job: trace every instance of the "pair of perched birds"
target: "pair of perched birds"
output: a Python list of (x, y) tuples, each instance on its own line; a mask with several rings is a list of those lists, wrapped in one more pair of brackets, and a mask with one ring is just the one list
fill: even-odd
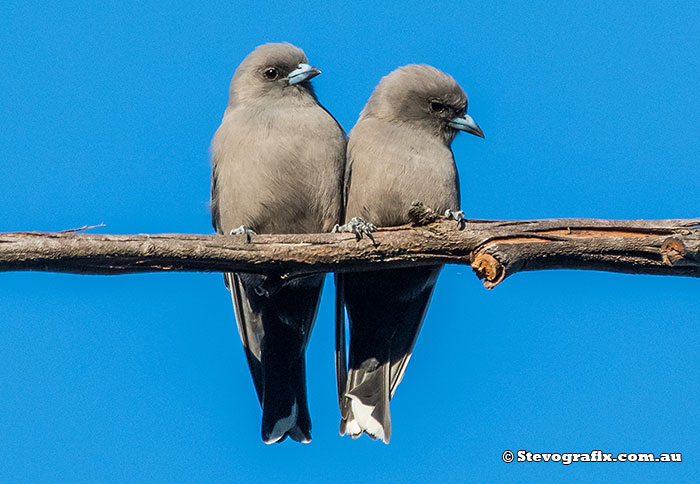
[[(458, 173), (450, 146), (459, 130), (483, 137), (481, 129), (467, 113), (467, 96), (452, 77), (428, 65), (406, 65), (384, 77), (371, 95), (347, 141), (343, 128), (319, 102), (309, 81), (321, 72), (309, 64), (303, 50), (286, 43), (260, 45), (242, 61), (233, 76), (227, 110), (212, 142), (213, 171), (211, 208), (214, 228), (221, 234), (290, 233), (328, 233), (335, 225), (359, 217), (371, 224), (387, 227), (407, 224), (410, 205), (416, 200), (442, 213), (460, 208)], [(363, 433), (388, 443), (391, 432), (389, 402), (402, 378), (426, 312), (441, 266), (433, 266), (340, 274), (335, 277), (339, 300), (346, 306), (349, 322), (349, 361), (345, 362), (345, 314), (337, 315), (337, 371), (342, 419), (339, 432), (357, 438)], [(283, 278), (278, 274), (226, 273), (225, 282), (232, 295), (239, 331), (262, 410), (262, 439), (267, 443), (282, 442), (287, 436), (302, 443), (311, 441), (311, 423), (307, 403), (305, 375), (305, 352), (319, 304), (324, 275)], [(369, 230), (363, 221), (353, 220), (352, 230)]]

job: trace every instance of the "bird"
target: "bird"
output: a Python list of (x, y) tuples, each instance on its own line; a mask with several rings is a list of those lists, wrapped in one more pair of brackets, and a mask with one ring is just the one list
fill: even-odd
[[(270, 43), (256, 47), (237, 67), (230, 85), (228, 104), (221, 123), (212, 140), (211, 216), (214, 228), (218, 234), (243, 234), (249, 240), (255, 234), (328, 232), (340, 219), (342, 211), (342, 188), (347, 136), (339, 123), (319, 102), (309, 81), (321, 71), (310, 65), (303, 51), (290, 43)], [(306, 395), (305, 352), (317, 313), (324, 275), (297, 276), (275, 273), (260, 274), (232, 272), (224, 274), (225, 283), (231, 294), (238, 328), (262, 412), (261, 437), (266, 444), (281, 442), (288, 438), (307, 444), (311, 439), (311, 422)]]
[[(484, 138), (484, 134), (476, 122), (467, 114), (467, 95), (451, 76), (429, 65), (411, 64), (399, 68), (382, 78), (370, 97), (348, 137), (347, 156), (344, 187), (346, 204), (344, 218), (348, 225), (366, 224), (387, 227), (409, 224), (408, 210), (415, 201), (458, 219), (462, 219), (458, 174), (451, 146), (456, 135), (462, 131)], [(390, 401), (405, 372), (442, 266), (434, 265), (418, 267), (336, 274), (336, 366), (341, 414), (340, 434), (358, 438), (363, 434), (388, 444), (391, 436)], [(347, 362), (345, 352), (345, 317), (343, 306), (347, 312), (349, 324), (349, 340)]]

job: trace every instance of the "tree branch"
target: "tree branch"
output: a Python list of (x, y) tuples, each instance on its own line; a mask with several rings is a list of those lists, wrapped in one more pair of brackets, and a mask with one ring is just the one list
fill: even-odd
[(29, 232), (0, 234), (0, 271), (46, 271), (88, 274), (116, 274), (163, 271), (194, 271), (217, 272), (230, 271), (300, 273), (342, 272), (436, 264), (462, 264), (471, 266), (487, 288), (495, 287), (507, 277), (521, 271), (553, 269), (578, 269), (700, 277), (700, 219), (676, 220), (636, 220), (554, 219), (523, 221), (500, 221), (470, 220), (460, 226), (419, 207), (412, 211), (413, 225), (378, 230), (375, 234), (376, 246), (366, 239), (357, 242), (353, 234), (257, 235), (248, 244), (243, 236), (172, 234), (109, 235), (83, 234), (67, 231), (55, 233)]

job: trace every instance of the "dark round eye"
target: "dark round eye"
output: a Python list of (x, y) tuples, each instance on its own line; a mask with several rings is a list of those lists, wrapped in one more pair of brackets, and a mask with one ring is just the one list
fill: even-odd
[(265, 69), (263, 73), (264, 77), (268, 80), (273, 80), (277, 79), (279, 74), (278, 73), (277, 69), (271, 67), (266, 69)]
[(445, 105), (441, 103), (436, 101), (431, 101), (430, 106), (431, 111), (438, 113), (444, 112), (446, 110), (446, 106)]

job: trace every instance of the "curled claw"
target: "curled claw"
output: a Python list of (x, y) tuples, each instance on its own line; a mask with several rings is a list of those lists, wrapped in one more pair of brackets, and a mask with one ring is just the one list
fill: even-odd
[(445, 217), (449, 219), (453, 219), (459, 222), (465, 220), (465, 216), (463, 211), (462, 210), (458, 210), (454, 211), (450, 209), (447, 209), (445, 213)]
[(458, 210), (454, 211), (450, 209), (447, 209), (444, 214), (447, 219), (451, 219), (457, 221), (458, 227), (459, 225), (460, 231), (464, 226), (466, 221), (464, 213), (462, 210)]
[(232, 235), (245, 235), (247, 243), (251, 243), (251, 236), (253, 235), (257, 235), (253, 230), (248, 227), (244, 225), (242, 225), (235, 229), (232, 229), (229, 234)]
[(332, 230), (333, 233), (345, 232), (354, 233), (357, 241), (361, 240), (366, 235), (371, 240), (373, 244), (376, 244), (372, 234), (378, 228), (373, 224), (366, 221), (359, 217), (353, 217), (349, 222), (343, 225), (336, 224)]

